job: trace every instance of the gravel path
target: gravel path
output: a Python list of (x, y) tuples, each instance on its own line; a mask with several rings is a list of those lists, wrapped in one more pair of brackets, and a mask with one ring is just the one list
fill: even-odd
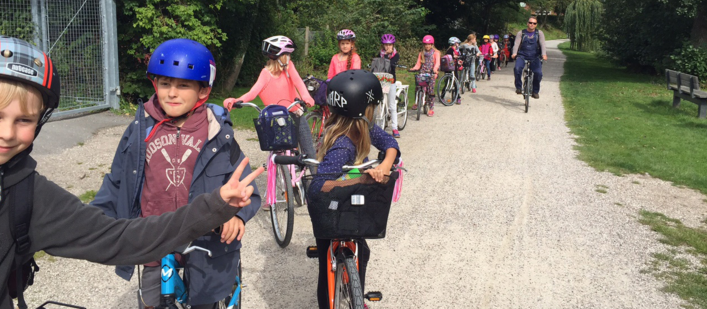
[[(435, 117), (410, 120), (399, 141), (409, 171), (406, 175), (402, 199), (392, 208), (387, 239), (369, 241), (373, 255), (368, 269), (367, 289), (384, 291), (383, 302), (372, 304), (374, 308), (677, 308), (683, 303), (678, 297), (658, 291), (663, 284), (643, 272), (652, 253), (666, 250), (657, 240), (658, 235), (636, 221), (639, 209), (658, 211), (696, 227), (707, 213), (703, 195), (645, 175), (618, 176), (596, 171), (576, 159), (575, 142), (565, 123), (559, 88), (564, 57), (556, 47), (559, 41), (552, 41), (547, 43), (550, 61), (545, 64), (540, 100), (532, 100), (529, 114), (523, 113), (522, 98), (514, 93), (512, 67), (496, 72), (491, 81), (480, 81), (478, 94), (464, 94), (462, 106), (445, 107), (438, 103)], [(294, 239), (288, 248), (280, 249), (272, 239), (268, 213), (261, 212), (249, 222), (242, 252), (245, 278), (244, 304), (246, 308), (315, 308), (316, 261), (305, 258), (305, 247), (314, 243), (306, 208), (297, 208)], [(126, 282), (114, 275), (111, 267), (61, 258), (44, 258), (40, 263), (41, 271), (28, 296), (31, 305), (50, 298), (92, 308), (134, 308), (137, 280)], [(123, 127), (102, 130), (82, 146), (67, 149), (62, 154), (38, 155), (40, 172), (76, 194), (99, 188), (102, 174), (107, 171)], [(252, 131), (239, 131), (238, 140), (253, 162), (265, 162), (265, 154), (259, 151)], [(258, 183), (263, 188), (264, 176)], [(607, 193), (596, 192), (602, 187)]]

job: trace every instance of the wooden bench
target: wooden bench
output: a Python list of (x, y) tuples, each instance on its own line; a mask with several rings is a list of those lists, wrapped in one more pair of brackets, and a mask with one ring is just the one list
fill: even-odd
[(671, 70), (666, 70), (666, 75), (667, 89), (674, 91), (673, 103), (673, 107), (679, 107), (681, 99), (692, 102), (698, 105), (698, 118), (707, 118), (707, 92), (700, 90), (698, 77), (687, 74)]

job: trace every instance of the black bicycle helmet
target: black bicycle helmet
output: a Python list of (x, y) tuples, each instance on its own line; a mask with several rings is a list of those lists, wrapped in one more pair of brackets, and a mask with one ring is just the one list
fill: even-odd
[(348, 70), (338, 74), (332, 78), (328, 85), (327, 92), (327, 103), (332, 113), (356, 119), (364, 117), (366, 109), (369, 104), (380, 104), (383, 97), (381, 85), (377, 77), (369, 71), (361, 70)]
[(53, 64), (52, 60), (42, 51), (24, 40), (5, 36), (0, 36), (0, 78), (12, 80), (27, 84), (39, 90), (43, 97), (45, 111), (41, 116), (37, 127), (36, 134), (38, 134), (41, 127), (49, 118), (53, 110), (58, 107), (60, 95), (60, 79), (57, 71)]

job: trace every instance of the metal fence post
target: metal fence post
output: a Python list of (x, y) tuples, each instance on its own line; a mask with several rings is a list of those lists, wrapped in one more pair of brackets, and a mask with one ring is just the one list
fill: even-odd
[(310, 34), (309, 27), (310, 26), (306, 26), (305, 29), (305, 38), (304, 55), (307, 56), (308, 54), (308, 50), (310, 38), (309, 32)]
[(120, 100), (118, 96), (120, 95), (119, 81), (117, 32), (116, 9), (115, 4), (113, 0), (101, 0), (100, 4), (101, 8), (103, 36), (103, 55), (104, 94), (106, 103), (113, 109), (118, 109), (120, 104)]

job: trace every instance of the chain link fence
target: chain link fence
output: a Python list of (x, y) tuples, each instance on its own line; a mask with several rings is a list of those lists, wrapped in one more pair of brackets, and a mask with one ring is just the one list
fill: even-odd
[(117, 108), (119, 91), (118, 83), (117, 34), (115, 22), (115, 6), (112, 0), (0, 0), (0, 34), (20, 38), (33, 43), (50, 56), (61, 78), (61, 99), (58, 111), (54, 115), (59, 117), (70, 116), (98, 109)]

